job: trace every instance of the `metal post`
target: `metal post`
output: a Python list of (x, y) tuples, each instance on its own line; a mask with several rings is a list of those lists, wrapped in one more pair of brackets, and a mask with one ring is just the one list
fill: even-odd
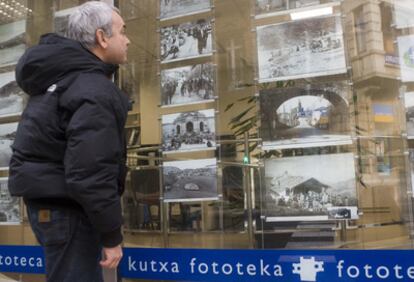
[(245, 157), (243, 161), (245, 165), (243, 167), (243, 173), (244, 179), (243, 184), (246, 195), (247, 220), (247, 228), (248, 234), (249, 248), (253, 249), (254, 247), (254, 232), (253, 227), (252, 204), (252, 198), (250, 180), (250, 168), (248, 164), (250, 163), (249, 140), (249, 133), (247, 132), (245, 133), (244, 134), (244, 157)]

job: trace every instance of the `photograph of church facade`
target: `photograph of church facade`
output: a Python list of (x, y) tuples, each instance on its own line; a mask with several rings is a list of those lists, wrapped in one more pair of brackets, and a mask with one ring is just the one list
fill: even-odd
[(216, 145), (215, 138), (215, 117), (213, 108), (208, 110), (204, 110), (191, 112), (186, 112), (162, 116), (162, 140), (164, 152), (183, 151), (210, 150), (214, 150)]

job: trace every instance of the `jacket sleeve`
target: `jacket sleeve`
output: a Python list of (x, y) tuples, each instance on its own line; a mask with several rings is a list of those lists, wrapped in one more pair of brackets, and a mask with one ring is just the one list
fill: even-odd
[(108, 247), (116, 246), (122, 242), (121, 228), (122, 222), (122, 215), (120, 199), (118, 192), (118, 182), (119, 166), (122, 156), (119, 132), (116, 118), (111, 101), (104, 97), (100, 99), (94, 99), (90, 98), (82, 102), (72, 116), (66, 129), (67, 146), (64, 159), (66, 183), (70, 196), (81, 204), (92, 224), (100, 232), (103, 246)]

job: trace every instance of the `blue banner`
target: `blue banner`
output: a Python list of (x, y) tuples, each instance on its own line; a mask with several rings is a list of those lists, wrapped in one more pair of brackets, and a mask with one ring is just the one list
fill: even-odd
[[(168, 249), (146, 248), (124, 248), (124, 256), (119, 267), (123, 278), (158, 280), (193, 281), (218, 281), (309, 281), (321, 282), (328, 281), (414, 281), (414, 250), (233, 250), (211, 249)], [(41, 248), (37, 246), (0, 246), (0, 272), (33, 273), (44, 273), (44, 260)]]
[(235, 250), (181, 249), (143, 249), (131, 248), (124, 250), (124, 255), (121, 265), (122, 277), (161, 280), (192, 281), (224, 281), (316, 281), (320, 282), (347, 281), (414, 281), (414, 251), (410, 250), (305, 250)]
[(40, 246), (0, 246), (0, 272), (32, 273), (36, 273), (40, 274), (45, 272), (45, 268), (43, 252)]

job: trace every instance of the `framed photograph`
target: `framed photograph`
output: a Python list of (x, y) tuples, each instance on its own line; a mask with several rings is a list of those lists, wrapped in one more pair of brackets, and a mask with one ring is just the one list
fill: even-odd
[(414, 35), (410, 35), (406, 36), (401, 36), (397, 37), (398, 47), (399, 51), (399, 55), (401, 74), (401, 80), (404, 82), (410, 82), (414, 81)]
[(22, 56), (26, 48), (25, 40), (26, 20), (22, 20), (6, 24), (0, 25), (0, 67), (12, 65), (17, 63), (18, 59)]
[(258, 18), (269, 16), (271, 16), (280, 12), (292, 9), (302, 8), (321, 4), (319, 0), (255, 0), (255, 5), (256, 14)]
[(414, 139), (414, 92), (406, 92), (404, 95), (405, 108), (406, 112), (406, 125), (407, 135), (408, 139)]
[(171, 114), (162, 116), (162, 139), (163, 153), (182, 152), (188, 151), (211, 150), (215, 150), (216, 146), (215, 135), (215, 113), (214, 109), (204, 110)]
[(20, 115), (24, 109), (28, 96), (20, 89), (15, 80), (15, 76), (14, 72), (9, 72), (5, 73), (1, 73), (0, 76), (0, 118), (7, 116)]
[(177, 25), (169, 26), (161, 28), (161, 56), (160, 58), (162, 63), (204, 56), (208, 56), (212, 54), (212, 28), (211, 19), (200, 19), (193, 22), (188, 22)]
[(74, 6), (76, 7), (73, 7), (55, 12), (54, 17), (54, 23), (53, 21), (54, 27), (54, 32), (62, 36), (65, 36), (69, 19), (69, 17), (78, 7), (79, 6)]
[(342, 154), (314, 155), (305, 156), (269, 159), (265, 160), (265, 180), (264, 199), (266, 222), (286, 221), (327, 220), (330, 218), (343, 218), (348, 217), (348, 213), (342, 209), (350, 210), (357, 207), (357, 199), (355, 177), (354, 157), (352, 153), (346, 153)]
[(19, 197), (12, 197), (9, 192), (8, 187), (8, 177), (0, 177), (0, 225), (15, 224), (20, 224), (21, 220), (21, 202)]
[(349, 91), (348, 85), (344, 82), (337, 82), (335, 83), (328, 83), (307, 85), (303, 87), (281, 88), (265, 89), (260, 91), (260, 105), (261, 123), (260, 132), (263, 143), (264, 150), (295, 148), (328, 146), (350, 144), (352, 144), (348, 97)]
[(16, 122), (14, 123), (0, 124), (0, 168), (8, 168), (12, 153), (11, 146), (13, 144), (15, 137), (17, 129), (18, 123)]
[(161, 71), (161, 96), (162, 106), (170, 106), (199, 103), (214, 101), (215, 87), (215, 67), (210, 63), (205, 64), (201, 64), (165, 70)]
[(160, 0), (160, 19), (164, 19), (182, 16), (199, 13), (211, 10), (211, 5), (210, 0)]
[(183, 161), (164, 162), (163, 168), (164, 201), (169, 202), (198, 201), (213, 200), (218, 199), (217, 180), (217, 162), (215, 158), (209, 159), (202, 159)]
[(413, 27), (414, 25), (414, 18), (413, 20), (414, 9), (413, 4), (411, 0), (397, 0), (399, 1), (394, 1), (392, 2), (394, 7), (394, 19), (396, 27), (400, 29), (403, 28)]
[(345, 73), (346, 67), (341, 20), (340, 15), (335, 16), (321, 17), (263, 26), (257, 28), (258, 61), (259, 77), (259, 82), (264, 82), (321, 76)]

